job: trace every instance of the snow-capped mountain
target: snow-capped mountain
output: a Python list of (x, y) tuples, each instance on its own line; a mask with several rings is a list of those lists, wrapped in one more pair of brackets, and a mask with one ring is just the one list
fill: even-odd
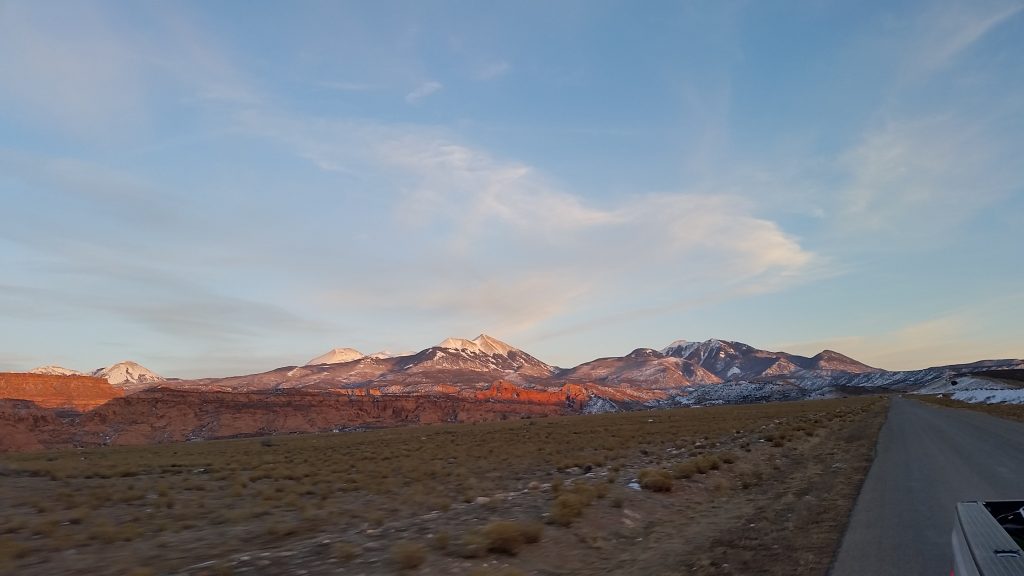
[(490, 355), (507, 355), (513, 352), (522, 352), (517, 349), (507, 344), (485, 334), (481, 334), (477, 338), (470, 340), (459, 338), (447, 338), (435, 347), (460, 350), (468, 352), (485, 354)]
[(448, 338), (437, 345), (410, 356), (399, 359), (399, 368), (406, 373), (412, 373), (437, 370), (467, 370), (479, 372), (491, 372), (513, 374), (531, 377), (549, 377), (556, 369), (521, 350), (484, 334), (472, 340), (457, 338)]
[(383, 350), (367, 355), (367, 358), (378, 359), (382, 359), (395, 358), (412, 355), (416, 353), (415, 351), (396, 352), (392, 352), (387, 350)]
[(394, 354), (384, 352), (337, 363), (316, 362), (299, 367), (286, 367), (259, 374), (236, 377), (175, 382), (173, 387), (244, 391), (278, 389), (335, 390), (356, 388), (375, 389), (387, 393), (429, 393), (459, 387), (479, 388), (488, 386), (501, 379), (519, 384), (557, 385), (551, 378), (557, 369), (516, 348), (487, 335), (481, 335), (474, 339), (448, 338), (439, 344), (416, 353)]
[(164, 378), (139, 364), (131, 361), (124, 361), (91, 371), (90, 375), (106, 379), (112, 385), (123, 388), (127, 391), (133, 391), (149, 387), (164, 381)]
[(740, 342), (710, 339), (703, 342), (676, 341), (662, 350), (663, 354), (689, 361), (716, 375), (723, 380), (736, 381), (775, 377), (822, 371), (861, 374), (880, 372), (879, 370), (832, 351), (826, 350), (811, 358), (787, 353), (761, 350)]
[(81, 372), (55, 365), (47, 365), (34, 368), (29, 371), (29, 373), (49, 375), (72, 376), (76, 376), (85, 375)]
[(891, 391), (931, 393), (949, 392), (956, 390), (966, 382), (964, 377), (977, 373), (989, 375), (991, 371), (1024, 369), (1024, 360), (1005, 359), (1007, 360), (986, 360), (965, 364), (942, 366), (910, 371), (880, 371), (858, 374), (822, 372), (815, 376), (803, 379), (804, 387), (852, 387)]
[(634, 388), (661, 389), (679, 388), (697, 385), (719, 383), (722, 379), (688, 360), (668, 356), (658, 351), (647, 348), (640, 348), (623, 357), (612, 357), (598, 359), (561, 372), (558, 376), (572, 382), (590, 382), (608, 386), (626, 386)]
[(326, 353), (312, 359), (304, 365), (308, 366), (326, 364), (336, 364), (350, 362), (363, 358), (364, 354), (352, 348), (334, 348)]
[(350, 348), (335, 348), (322, 355), (312, 359), (304, 365), (309, 366), (347, 363), (365, 358), (372, 359), (388, 359), (412, 355), (416, 352), (393, 352), (384, 350), (365, 355), (357, 350)]
[(87, 372), (82, 372), (54, 365), (40, 366), (29, 371), (29, 373), (49, 375), (72, 376), (81, 376), (85, 375), (103, 378), (113, 385), (128, 391), (143, 389), (164, 381), (165, 379), (152, 371), (132, 361), (124, 361)]
[(396, 355), (380, 353), (365, 356), (352, 349), (336, 349), (304, 366), (288, 366), (258, 374), (225, 378), (163, 382), (161, 386), (216, 391), (308, 390), (377, 395), (447, 395), (472, 394), (500, 382), (533, 391), (556, 390), (569, 385), (585, 391), (595, 402), (592, 406), (646, 406), (783, 400), (896, 390), (907, 392), (954, 389), (957, 375), (982, 370), (1024, 368), (1024, 361), (992, 361), (906, 372), (892, 372), (873, 368), (829, 349), (811, 357), (761, 350), (740, 342), (713, 339), (701, 342), (676, 341), (660, 351), (641, 347), (624, 356), (597, 359), (569, 369), (556, 368), (515, 347), (483, 334), (473, 339), (448, 338), (436, 345), (416, 353)]

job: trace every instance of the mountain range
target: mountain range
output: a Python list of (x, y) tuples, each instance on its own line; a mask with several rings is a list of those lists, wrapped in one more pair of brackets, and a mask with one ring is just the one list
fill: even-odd
[(112, 385), (119, 387), (130, 393), (157, 385), (165, 380), (163, 377), (133, 361), (122, 361), (114, 364), (96, 369), (86, 373), (54, 365), (41, 366), (28, 371), (33, 374), (64, 376), (90, 376), (104, 379)]
[[(580, 386), (605, 409), (635, 405), (699, 404), (821, 397), (883, 390), (940, 392), (951, 389), (954, 376), (982, 370), (1023, 368), (1024, 360), (992, 360), (911, 371), (887, 371), (869, 366), (835, 351), (825, 350), (811, 357), (759, 349), (740, 342), (712, 339), (700, 342), (676, 341), (661, 349), (639, 348), (623, 356), (601, 358), (570, 368), (554, 367), (519, 349), (483, 333), (475, 339), (449, 338), (416, 353), (393, 354), (384, 352), (365, 355), (352, 348), (336, 348), (300, 366), (287, 366), (261, 373), (228, 377), (185, 380), (165, 379), (133, 362), (123, 362), (91, 372), (130, 393), (156, 387), (193, 391), (234, 392), (302, 391), (329, 392), (357, 395), (408, 395), (455, 394), (483, 390), (499, 382), (526, 390), (549, 391), (568, 385)], [(74, 373), (60, 367), (42, 367), (33, 372), (53, 374)]]
[(835, 351), (825, 350), (811, 357), (759, 349), (740, 342), (715, 339), (698, 342), (678, 340), (661, 349), (639, 348), (623, 356), (600, 358), (568, 369), (549, 365), (526, 352), (483, 333), (474, 339), (450, 338), (419, 352), (397, 354), (382, 352), (366, 355), (352, 348), (335, 348), (301, 366), (287, 366), (261, 373), (229, 377), (186, 380), (166, 379), (134, 362), (124, 361), (85, 374), (57, 366), (42, 366), (30, 372), (51, 375), (89, 375), (101, 378), (129, 393), (156, 387), (198, 391), (243, 392), (299, 390), (377, 395), (396, 394), (455, 394), (465, 390), (482, 390), (499, 381), (526, 389), (549, 390), (571, 384), (585, 387), (590, 394), (614, 402), (658, 402), (668, 400), (684, 403), (692, 396), (714, 400), (718, 390), (724, 401), (742, 401), (744, 395), (761, 398), (830, 396), (845, 391), (887, 389), (903, 391), (943, 391), (951, 387), (950, 380), (957, 375), (983, 370), (1023, 368), (1024, 360), (991, 360), (912, 371), (890, 371), (874, 368)]
[(299, 432), (337, 431), (363, 427), (438, 422), (464, 422), (665, 407), (807, 399), (893, 391), (930, 393), (979, 388), (993, 389), (1014, 386), (1013, 381), (992, 375), (1024, 373), (1023, 360), (990, 360), (911, 371), (888, 371), (875, 368), (828, 349), (810, 357), (758, 349), (739, 342), (714, 339), (698, 342), (676, 341), (661, 349), (638, 348), (622, 356), (601, 358), (570, 368), (554, 367), (521, 350), (485, 334), (473, 339), (449, 338), (416, 353), (394, 354), (383, 352), (365, 355), (351, 348), (336, 348), (300, 366), (287, 366), (260, 373), (221, 378), (166, 379), (134, 362), (125, 361), (84, 374), (57, 366), (44, 366), (27, 373), (0, 373), (0, 451), (119, 444), (136, 444)]

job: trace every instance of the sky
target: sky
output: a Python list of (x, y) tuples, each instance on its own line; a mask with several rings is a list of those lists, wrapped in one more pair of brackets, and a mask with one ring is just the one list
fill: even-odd
[(717, 338), (809, 355), (828, 347), (884, 369), (907, 369), (1024, 354), (1024, 0), (829, 2), (422, 1), (336, 2), (47, 2), (0, 0), (0, 370), (25, 370), (47, 363), (85, 370), (130, 358), (168, 377), (197, 377), (251, 373), (305, 362), (333, 347), (401, 351), (423, 349), (451, 336), (491, 335), (563, 367), (680, 340)]

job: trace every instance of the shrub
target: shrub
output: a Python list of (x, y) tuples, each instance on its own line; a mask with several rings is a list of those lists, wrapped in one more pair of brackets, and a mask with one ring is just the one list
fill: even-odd
[(344, 562), (348, 562), (358, 557), (362, 551), (358, 546), (348, 542), (336, 542), (331, 545), (330, 550), (331, 556), (340, 561)]
[(575, 483), (568, 489), (563, 489), (564, 491), (575, 495), (580, 498), (584, 506), (587, 506), (591, 504), (595, 498), (599, 497), (597, 488), (587, 483), (579, 482), (580, 483)]
[(744, 489), (748, 489), (760, 483), (763, 477), (763, 473), (758, 469), (747, 467), (742, 469), (738, 473), (740, 487)]
[(638, 478), (641, 488), (656, 492), (671, 492), (673, 483), (672, 475), (667, 471), (660, 469), (644, 469), (640, 471)]
[(426, 550), (424, 546), (420, 544), (406, 541), (400, 541), (391, 547), (391, 554), (393, 559), (401, 570), (418, 568), (426, 559)]
[(14, 560), (26, 557), (30, 552), (28, 548), (19, 542), (5, 538), (0, 540), (0, 568), (4, 568), (5, 564), (12, 563)]
[(714, 481), (711, 486), (712, 491), (717, 495), (723, 495), (729, 492), (731, 488), (731, 484), (723, 478), (719, 478)]
[(525, 544), (539, 542), (544, 528), (539, 523), (533, 522), (499, 521), (487, 525), (481, 532), (487, 543), (487, 551), (515, 555)]
[(687, 479), (692, 477), (697, 471), (697, 466), (691, 459), (686, 461), (677, 463), (672, 466), (672, 477), (679, 479)]
[(453, 554), (462, 558), (480, 558), (486, 554), (488, 547), (488, 543), (484, 537), (479, 532), (472, 532), (465, 535), (453, 546), (451, 550)]
[(450, 541), (450, 537), (448, 532), (443, 530), (436, 533), (431, 539), (431, 546), (435, 549), (441, 551), (445, 550), (448, 546)]
[(694, 459), (694, 462), (697, 472), (701, 474), (705, 474), (709, 471), (714, 470), (718, 470), (720, 467), (720, 461), (717, 456), (703, 455)]
[(530, 521), (521, 523), (520, 528), (526, 543), (531, 544), (540, 542), (543, 534), (544, 527), (540, 522), (534, 521)]
[(559, 495), (554, 501), (549, 518), (552, 523), (562, 526), (569, 526), (577, 518), (581, 515), (586, 505), (584, 501), (576, 494), (567, 493)]

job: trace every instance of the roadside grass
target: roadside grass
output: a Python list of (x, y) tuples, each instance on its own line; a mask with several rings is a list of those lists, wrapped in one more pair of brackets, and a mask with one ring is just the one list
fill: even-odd
[[(717, 495), (758, 486), (772, 472), (761, 465), (743, 462), (752, 449), (781, 450), (861, 417), (878, 398), (847, 399), (637, 412), (469, 424), (452, 424), (356, 432), (0, 455), (0, 566), (13, 566), (18, 573), (51, 574), (66, 566), (95, 573), (127, 573), (141, 565), (160, 573), (250, 550), (276, 547), (328, 533), (375, 530), (418, 515), (443, 514), (468, 506), (482, 506), (482, 514), (497, 513), (503, 504), (498, 494), (527, 490), (549, 500), (545, 519), (553, 531), (571, 529), (596, 502), (613, 493), (605, 509), (621, 509), (631, 496), (624, 486), (635, 477), (646, 490), (660, 493), (700, 485)], [(412, 570), (432, 556), (478, 558), (491, 554), (510, 556), (547, 537), (542, 523), (532, 520), (496, 520), (454, 535), (439, 532), (424, 541), (395, 543), (390, 549), (391, 564), (402, 570)], [(339, 541), (325, 553), (337, 563), (354, 562), (365, 555), (358, 545)]]
[(950, 408), (965, 409), (981, 412), (994, 416), (1007, 419), (1024, 422), (1024, 405), (1020, 404), (993, 404), (971, 403), (958, 401), (947, 397), (941, 397), (929, 395), (913, 395), (908, 398)]

